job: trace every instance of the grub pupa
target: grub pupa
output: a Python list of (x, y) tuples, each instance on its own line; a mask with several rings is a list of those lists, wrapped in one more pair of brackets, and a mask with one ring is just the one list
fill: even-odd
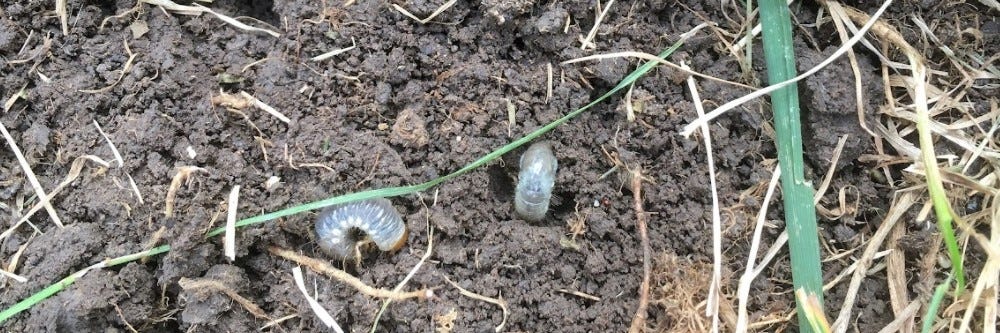
[(341, 259), (350, 258), (359, 241), (366, 237), (372, 240), (381, 251), (392, 251), (397, 250), (405, 244), (408, 234), (406, 227), (399, 213), (388, 199), (381, 198), (334, 205), (325, 209), (320, 214), (315, 225), (315, 231), (319, 246), (326, 253)]
[(538, 221), (544, 218), (548, 210), (557, 170), (558, 164), (550, 143), (542, 141), (531, 145), (523, 154), (520, 159), (520, 168), (517, 185), (515, 191), (515, 210), (520, 217), (529, 221)]

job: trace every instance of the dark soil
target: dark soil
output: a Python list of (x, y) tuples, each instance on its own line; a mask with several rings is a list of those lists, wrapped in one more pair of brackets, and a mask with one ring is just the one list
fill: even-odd
[[(425, 26), (402, 15), (384, 1), (360, 0), (350, 6), (320, 1), (291, 2), (216, 0), (208, 6), (227, 15), (253, 17), (283, 34), (279, 38), (238, 30), (211, 16), (168, 15), (151, 6), (101, 25), (104, 19), (133, 7), (133, 1), (69, 1), (70, 35), (63, 35), (50, 1), (5, 2), (0, 10), (0, 96), (5, 101), (25, 86), (26, 95), (0, 116), (46, 190), (64, 180), (74, 159), (90, 153), (112, 162), (112, 168), (85, 167), (82, 176), (52, 200), (65, 228), (56, 227), (43, 209), (30, 220), (43, 234), (23, 225), (0, 244), (4, 268), (23, 245), (27, 245), (14, 272), (28, 278), (27, 283), (6, 282), (0, 301), (4, 309), (66, 276), (99, 261), (148, 249), (152, 240), (173, 246), (168, 254), (89, 273), (68, 288), (2, 324), (10, 332), (88, 332), (165, 331), (250, 332), (266, 324), (223, 293), (180, 289), (180, 278), (215, 279), (253, 302), (272, 318), (298, 315), (270, 328), (274, 331), (314, 331), (321, 325), (292, 281), (291, 263), (268, 254), (268, 245), (288, 248), (322, 258), (311, 232), (315, 213), (302, 214), (239, 230), (236, 262), (224, 258), (220, 238), (203, 239), (204, 232), (223, 224), (227, 194), (240, 185), (239, 212), (247, 217), (358, 190), (419, 183), (448, 173), (604, 94), (639, 63), (623, 59), (567, 65), (559, 62), (589, 54), (634, 50), (657, 54), (706, 18), (733, 32), (739, 28), (722, 13), (743, 13), (713, 1), (627, 1), (614, 4), (595, 39), (597, 50), (581, 51), (579, 37), (588, 33), (594, 22), (594, 1), (460, 1)], [(474, 292), (509, 303), (506, 331), (553, 332), (620, 332), (626, 330), (636, 309), (643, 266), (630, 190), (621, 170), (602, 178), (614, 165), (604, 150), (629, 165), (645, 167), (644, 207), (650, 214), (650, 240), (656, 262), (649, 328), (682, 331), (687, 313), (704, 298), (711, 271), (711, 201), (704, 146), (676, 133), (696, 116), (681, 73), (661, 66), (637, 83), (632, 98), (643, 106), (635, 122), (627, 122), (620, 95), (542, 137), (554, 145), (560, 166), (550, 216), (540, 223), (526, 223), (512, 212), (519, 151), (425, 193), (392, 199), (410, 228), (408, 246), (396, 253), (370, 252), (357, 264), (334, 262), (370, 285), (391, 288), (407, 274), (427, 249), (427, 225), (435, 227), (433, 257), (410, 281), (409, 288), (440, 287), (432, 300), (394, 302), (380, 319), (379, 332), (431, 332), (435, 317), (456, 311), (456, 332), (491, 332), (503, 319), (498, 306), (464, 297), (444, 281), (446, 277)], [(857, 123), (853, 75), (845, 59), (801, 85), (811, 177), (819, 183), (840, 135), (851, 135), (831, 188), (854, 186), (862, 210), (836, 221), (821, 221), (821, 238), (837, 251), (858, 247), (876, 227), (889, 203), (891, 189), (869, 176), (874, 164), (859, 162), (858, 156), (875, 153), (870, 138)], [(760, 195), (740, 195), (768, 181), (775, 153), (766, 101), (756, 101), (713, 122), (712, 136), (725, 223), (726, 293), (733, 296), (745, 261)], [(368, 332), (382, 303), (338, 282), (307, 271), (306, 282), (346, 331)], [(754, 68), (752, 83), (740, 79), (741, 67), (707, 28), (671, 57), (709, 75), (754, 84), (766, 81), (762, 66)], [(0, 208), (6, 229), (36, 202), (33, 190), (10, 149), (0, 149)], [(755, 284), (750, 308), (752, 321), (793, 308), (786, 254)], [(858, 330), (870, 333), (892, 319), (884, 278), (874, 274), (863, 287), (855, 313)], [(840, 43), (831, 24), (797, 27), (801, 69), (816, 63)], [(246, 91), (290, 117), (288, 125), (254, 107), (236, 113), (212, 104), (213, 95)], [(883, 100), (877, 57), (859, 48), (870, 122)], [(906, 23), (915, 9), (930, 19), (983, 12), (970, 5), (900, 5), (888, 19)], [(700, 90), (710, 107), (748, 93), (742, 88), (700, 79)], [(206, 168), (179, 189), (172, 218), (163, 214), (170, 181), (182, 165)], [(420, 18), (429, 15), (442, 1), (402, 1), (398, 3)], [(93, 125), (96, 120), (121, 151), (125, 166), (116, 167), (111, 150)], [(129, 57), (122, 41), (138, 56), (121, 81), (103, 93), (80, 92), (114, 84)], [(817, 9), (812, 4), (794, 9), (800, 23), (813, 23)], [(831, 308), (838, 308), (847, 284), (841, 284), (826, 296)], [(851, 263), (845, 259), (824, 264), (828, 280)], [(358, 48), (318, 63), (310, 57), (353, 45)], [(568, 223), (583, 219), (586, 231), (570, 242)], [(553, 65), (552, 97), (546, 98), (546, 65)], [(996, 18), (977, 16), (983, 29), (996, 28)], [(778, 206), (768, 216), (780, 228), (783, 214)], [(764, 244), (771, 244), (781, 229), (767, 229)], [(507, 124), (508, 103), (516, 109), (516, 124)], [(559, 290), (577, 291), (601, 298), (598, 302)], [(146, 24), (149, 32), (136, 37), (132, 28)], [(984, 52), (997, 54), (995, 34)], [(837, 193), (830, 193), (823, 204), (834, 205)], [(269, 177), (280, 177), (277, 186), (266, 187)], [(129, 175), (143, 197), (130, 190)]]

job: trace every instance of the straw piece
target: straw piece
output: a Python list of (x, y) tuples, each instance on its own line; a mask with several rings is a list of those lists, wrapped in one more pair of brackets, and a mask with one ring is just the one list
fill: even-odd
[(297, 266), (292, 269), (293, 277), (298, 288), (305, 298), (313, 311), (317, 316), (328, 328), (332, 328), (336, 333), (343, 333), (344, 331), (331, 315), (322, 306), (316, 299), (309, 295), (305, 286), (301, 267)]
[(8, 131), (5, 125), (0, 121), (0, 131), (15, 155), (29, 182), (32, 186), (40, 203), (43, 204), (53, 222), (60, 228), (64, 227), (54, 208), (49, 201), (49, 197), (45, 192), (35, 175), (26, 159), (13, 138)]
[(226, 230), (223, 243), (225, 256), (231, 261), (235, 261), (235, 224), (236, 220), (238, 203), (240, 186), (236, 184), (233, 188), (229, 196), (227, 214)]
[(97, 129), (99, 133), (105, 140), (111, 149), (117, 163), (117, 167), (119, 168), (123, 167), (123, 159), (119, 151), (108, 135), (106, 134), (96, 120), (92, 122)]

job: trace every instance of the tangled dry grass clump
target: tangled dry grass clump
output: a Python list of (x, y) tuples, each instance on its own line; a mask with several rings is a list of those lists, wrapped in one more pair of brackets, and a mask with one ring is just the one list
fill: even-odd
[[(825, 283), (824, 291), (850, 281), (841, 304), (828, 304), (827, 314), (836, 319), (829, 328), (836, 332), (846, 332), (857, 317), (853, 311), (862, 282), (881, 274), (889, 291), (888, 303), (895, 317), (882, 331), (915, 332), (921, 324), (924, 331), (995, 332), (997, 323), (997, 280), (1000, 275), (1000, 183), (1000, 141), (996, 132), (1000, 125), (1000, 110), (995, 92), (1000, 88), (1000, 72), (995, 64), (1000, 55), (985, 54), (984, 35), (977, 26), (968, 26), (965, 22), (980, 22), (979, 13), (934, 18), (929, 22), (918, 14), (875, 19), (867, 13), (835, 1), (822, 1), (823, 11), (813, 24), (799, 26), (804, 31), (834, 31), (844, 44), (867, 23), (873, 28), (854, 48), (845, 49), (854, 77), (859, 121), (877, 153), (860, 156), (860, 161), (874, 166), (873, 173), (893, 191), (878, 228), (857, 247), (838, 253), (831, 252), (828, 243), (824, 261), (848, 259), (852, 263)], [(662, 253), (654, 274), (654, 303), (667, 313), (656, 325), (663, 331), (709, 331), (712, 326), (704, 315), (712, 300), (703, 300), (710, 286), (702, 277), (717, 269)], [(753, 323), (748, 323), (746, 306), (754, 303), (746, 290), (776, 256), (787, 240), (785, 233), (775, 240), (759, 265), (755, 258), (760, 244), (760, 230), (779, 170), (775, 169), (771, 187), (765, 196), (763, 183), (745, 193), (763, 204), (755, 227), (735, 228), (755, 235), (730, 235), (736, 238), (752, 240), (751, 258), (738, 293), (731, 291), (723, 296), (718, 313), (724, 326), (742, 332), (766, 327), (785, 327), (795, 305), (790, 301), (782, 307), (757, 308)], [(745, 15), (735, 5), (729, 15), (744, 18), (726, 23), (708, 22), (722, 48), (728, 49), (747, 70), (753, 64), (745, 47), (756, 31), (753, 15)], [(852, 205), (844, 188), (835, 189), (832, 202), (823, 201), (845, 140), (841, 138), (830, 168), (816, 195), (818, 214), (828, 221), (852, 220), (864, 211)], [(881, 106), (874, 117), (866, 115), (862, 102), (872, 83), (863, 81), (858, 62), (858, 52), (877, 59), (882, 81)], [(932, 228), (936, 222), (938, 241), (914, 257), (900, 247), (907, 233)], [(752, 206), (728, 208), (731, 223), (752, 225)], [(732, 267), (741, 259), (728, 257), (724, 267)], [(701, 123), (698, 119), (685, 128), (689, 134)], [(725, 306), (739, 300), (737, 312)], [(792, 290), (774, 290), (791, 298)], [(735, 285), (729, 274), (722, 284)], [(918, 223), (900, 223), (913, 216)], [(945, 304), (939, 319), (936, 306)], [(971, 279), (967, 289), (964, 280), (967, 273)], [(708, 115), (706, 122), (725, 111)], [(957, 230), (957, 236), (951, 236), (952, 224)], [(978, 270), (965, 273), (962, 266)]]
[[(710, 280), (705, 278), (705, 273), (712, 271), (712, 264), (694, 261), (688, 258), (679, 257), (671, 253), (660, 253), (653, 264), (651, 303), (655, 311), (661, 311), (667, 316), (659, 316), (657, 322), (651, 323), (654, 332), (705, 332), (710, 331), (711, 319), (704, 315), (704, 298), (710, 287)], [(719, 306), (725, 322), (731, 320), (735, 321), (735, 314), (731, 303), (723, 302)], [(730, 280), (732, 274), (725, 273), (722, 280)]]

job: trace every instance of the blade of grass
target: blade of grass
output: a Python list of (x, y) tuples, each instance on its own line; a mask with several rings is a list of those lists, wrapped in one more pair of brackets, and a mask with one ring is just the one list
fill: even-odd
[(928, 190), (934, 208), (937, 221), (952, 264), (952, 274), (956, 276), (956, 298), (965, 290), (964, 268), (963, 259), (952, 224), (953, 220), (949, 201), (941, 179), (941, 175), (937, 162), (933, 141), (928, 124), (930, 121), (927, 106), (926, 83), (927, 75), (924, 62), (913, 49), (906, 51), (913, 67), (913, 73), (915, 81), (914, 96), (917, 117), (916, 124), (921, 153), (921, 159), (923, 163)]
[(76, 272), (21, 301), (0, 313), (0, 324), (19, 312), (23, 311), (57, 293), (73, 283), (78, 279), (85, 275), (93, 269), (110, 267), (137, 260), (141, 258), (147, 257), (167, 252), (169, 249), (169, 245), (164, 245), (149, 250), (131, 254), (107, 260), (88, 267)]
[[(789, 236), (789, 248), (794, 289), (816, 296), (815, 312), (823, 313), (822, 282), (822, 275), (815, 208), (812, 200), (813, 190), (804, 175), (804, 168), (797, 84), (791, 84), (772, 93), (771, 100), (773, 110), (779, 163), (782, 169), (781, 180), (787, 232)], [(768, 74), (769, 82), (781, 82), (796, 76), (790, 14), (784, 0), (762, 0), (759, 4), (762, 25), (764, 53)], [(810, 315), (802, 302), (796, 302), (800, 329), (804, 332), (813, 332), (809, 321)]]
[(923, 319), (923, 323), (921, 333), (927, 333), (931, 332), (939, 309), (945, 297), (953, 278), (953, 276), (949, 274), (945, 281), (935, 288), (935, 291), (927, 309), (927, 312)]
[[(292, 207), (278, 211), (248, 218), (239, 221), (234, 225), (238, 228), (261, 223), (278, 218), (341, 203), (374, 198), (400, 196), (423, 191), (480, 167), (493, 160), (550, 131), (556, 127), (574, 118), (590, 108), (630, 85), (650, 71), (658, 62), (650, 61), (641, 66), (624, 78), (620, 83), (597, 99), (545, 126), (480, 158), (458, 170), (442, 177), (420, 184), (371, 190), (347, 194)], [(163, 245), (153, 249), (109, 260), (87, 268), (65, 278), (32, 295), (0, 313), (0, 323), (42, 301), (67, 287), (92, 269), (112, 266), (167, 252), (171, 249), (169, 245)], [(681, 39), (659, 54), (660, 58), (665, 58), (683, 45), (683, 43), (692, 35), (684, 34)], [(208, 232), (205, 237), (217, 236), (225, 231), (225, 227), (221, 227)]]

